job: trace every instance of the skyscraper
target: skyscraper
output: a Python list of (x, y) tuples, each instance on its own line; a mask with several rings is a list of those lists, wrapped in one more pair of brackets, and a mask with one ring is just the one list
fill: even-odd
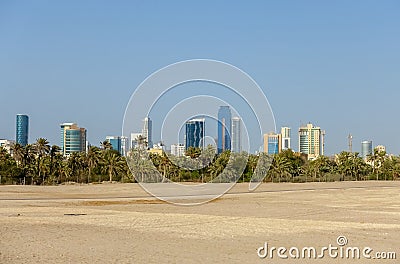
[(363, 141), (361, 144), (361, 156), (365, 161), (367, 160), (367, 156), (372, 154), (373, 152), (373, 148), (372, 141)]
[(16, 117), (16, 143), (20, 144), (20, 145), (24, 146), (28, 144), (28, 140), (29, 124), (29, 117), (26, 115), (18, 114)]
[(87, 129), (78, 127), (77, 124), (73, 123), (64, 123), (60, 125), (61, 129), (61, 149), (64, 156), (68, 156), (72, 154), (70, 153), (77, 152), (82, 152), (86, 150), (86, 130)]
[(282, 149), (281, 140), (281, 134), (277, 134), (272, 132), (268, 134), (264, 134), (264, 152), (271, 155), (280, 153)]
[(325, 132), (321, 131), (320, 127), (315, 127), (310, 123), (305, 126), (299, 128), (299, 152), (305, 154), (307, 154), (309, 160), (313, 160), (324, 154), (324, 136)]
[(152, 136), (152, 120), (148, 117), (147, 117), (143, 120), (144, 124), (142, 131), (142, 136), (146, 138), (147, 146), (148, 148), (152, 148), (153, 147)]
[(112, 145), (112, 149), (117, 151), (122, 154), (121, 151), (121, 137), (117, 136), (106, 136), (106, 140)]
[(281, 138), (282, 144), (281, 142), (282, 147), (282, 151), (283, 150), (291, 149), (291, 129), (288, 127), (282, 127), (281, 130)]
[(218, 113), (218, 146), (217, 144), (218, 149), (218, 153), (220, 153), (226, 150), (230, 150), (231, 148), (231, 111), (229, 106), (220, 106)]
[(204, 148), (205, 142), (204, 138), (205, 132), (205, 119), (203, 118), (199, 118), (195, 119), (192, 119), (186, 122), (185, 127), (186, 131), (185, 132), (185, 149), (187, 149), (190, 147), (197, 147)]
[(129, 148), (129, 142), (128, 137), (124, 136), (121, 136), (121, 152), (120, 152), (122, 156), (127, 156), (127, 155)]
[(241, 119), (238, 117), (233, 117), (232, 120), (232, 128), (231, 132), (232, 140), (232, 152), (236, 152), (237, 153), (241, 152), (241, 123)]

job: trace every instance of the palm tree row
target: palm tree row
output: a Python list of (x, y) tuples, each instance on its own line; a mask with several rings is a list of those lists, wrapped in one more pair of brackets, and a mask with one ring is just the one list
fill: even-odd
[(0, 183), (13, 184), (35, 184), (39, 185), (50, 184), (58, 184), (66, 182), (89, 183), (95, 180), (99, 182), (105, 180), (111, 181), (115, 180), (132, 181), (125, 159), (116, 151), (112, 150), (108, 142), (103, 142), (101, 149), (94, 146), (89, 147), (88, 152), (74, 152), (68, 157), (64, 157), (59, 146), (54, 145), (50, 146), (48, 141), (44, 138), (40, 138), (33, 144), (29, 144), (25, 146), (18, 144), (14, 144), (11, 149), (12, 156), (4, 149), (0, 148)]
[[(316, 181), (320, 182), (353, 180), (351, 181), (368, 180), (396, 180), (400, 174), (400, 157), (396, 156), (387, 156), (386, 153), (376, 151), (372, 154), (368, 156), (366, 161), (360, 157), (358, 153), (342, 152), (332, 158), (321, 156), (314, 160), (308, 161), (306, 155), (296, 153), (291, 150), (287, 150), (275, 155), (269, 155), (262, 153), (255, 155), (243, 152), (238, 154), (227, 151), (208, 159), (203, 163), (204, 158), (200, 150), (192, 150), (186, 156), (180, 157), (172, 157), (165, 154), (161, 156), (153, 154), (149, 155), (155, 168), (165, 178), (174, 181), (221, 182), (234, 181), (249, 181), (252, 177), (258, 180), (262, 179), (267, 182), (309, 182)], [(215, 152), (209, 146), (207, 151), (212, 153)], [(247, 161), (244, 165), (242, 161)]]
[(240, 153), (233, 153), (226, 151), (217, 155), (214, 147), (208, 146), (203, 151), (197, 148), (191, 148), (186, 152), (187, 156), (177, 157), (164, 153), (160, 155), (149, 153), (145, 148), (139, 147), (129, 152), (127, 158), (121, 156), (107, 141), (101, 142), (101, 148), (91, 146), (87, 152), (76, 152), (67, 157), (62, 156), (60, 147), (55, 145), (51, 146), (45, 138), (39, 138), (35, 143), (24, 146), (16, 144), (12, 147), (13, 157), (4, 149), (0, 148), (0, 184), (60, 184), (65, 182), (92, 183), (105, 181), (142, 182), (190, 181), (195, 182), (221, 182), (248, 181), (252, 178), (269, 182), (291, 182), (365, 180), (396, 180), (400, 174), (400, 157), (389, 157), (383, 152), (376, 151), (364, 161), (357, 153), (343, 152), (332, 158), (321, 156), (315, 160), (309, 162), (305, 155), (295, 153), (291, 150), (287, 150), (275, 155), (269, 155), (262, 153), (255, 155), (244, 152)]

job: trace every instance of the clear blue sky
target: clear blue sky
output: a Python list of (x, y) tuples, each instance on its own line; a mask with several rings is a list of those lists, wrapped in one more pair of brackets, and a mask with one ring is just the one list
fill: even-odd
[(108, 135), (120, 134), (125, 107), (134, 89), (152, 72), (173, 62), (196, 58), (207, 58), (224, 61), (237, 66), (251, 75), (265, 91), (274, 112), (278, 128), (283, 125), (292, 126), (292, 137), (297, 138), (297, 129), (301, 123), (313, 122), (326, 130), (326, 153), (331, 154), (347, 149), (347, 134), (352, 133), (354, 137), (354, 150), (359, 151), (361, 140), (372, 139), (375, 145), (384, 144), (392, 154), (400, 154), (400, 123), (398, 119), (400, 91), (400, 1), (257, 1), (237, 3), (233, 1), (7, 1), (0, 1), (0, 138), (15, 139), (15, 114), (25, 113), (30, 116), (30, 143), (39, 137), (45, 137), (53, 144), (59, 144), (59, 123), (70, 121), (87, 128), (89, 141), (96, 145)]

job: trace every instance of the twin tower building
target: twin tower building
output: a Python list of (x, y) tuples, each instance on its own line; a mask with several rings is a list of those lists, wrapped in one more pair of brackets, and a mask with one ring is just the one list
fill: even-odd
[[(217, 149), (218, 153), (222, 153), (224, 151), (229, 150), (233, 152), (241, 152), (241, 138), (240, 127), (241, 119), (238, 117), (233, 117), (229, 106), (220, 106), (218, 113), (218, 124)], [(185, 127), (185, 149), (188, 149), (190, 147), (197, 147), (204, 148), (206, 143), (205, 136), (205, 118), (195, 118), (197, 119), (192, 119), (186, 122)]]

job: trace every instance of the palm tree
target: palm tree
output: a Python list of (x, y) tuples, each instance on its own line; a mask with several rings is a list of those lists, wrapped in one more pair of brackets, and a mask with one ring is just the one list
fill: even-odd
[(342, 151), (341, 153), (336, 156), (336, 160), (338, 167), (338, 171), (341, 175), (341, 180), (345, 180), (345, 176), (352, 175), (352, 164), (351, 166), (352, 158), (352, 153), (346, 151)]
[(54, 165), (53, 167), (55, 156), (56, 158), (56, 155), (60, 153), (61, 149), (59, 146), (55, 145), (53, 145), (50, 150), (50, 172), (52, 175), (54, 167)]
[(82, 168), (81, 159), (80, 154), (77, 152), (72, 152), (67, 161), (67, 164), (69, 168), (68, 175), (69, 176), (76, 176), (76, 182), (79, 183), (80, 179), (79, 181), (80, 172)]
[(319, 156), (318, 158), (310, 162), (310, 165), (314, 173), (314, 180), (315, 182), (318, 174), (319, 181), (321, 181), (321, 176), (329, 172), (332, 165), (331, 162), (328, 157), (324, 156)]
[(140, 157), (140, 150), (135, 148), (128, 153), (127, 160), (128, 165), (131, 171), (134, 178), (137, 182), (143, 182), (143, 174), (141, 174), (140, 168), (140, 164), (142, 160)]
[(2, 184), (2, 176), (9, 177), (7, 176), (11, 176), (13, 171), (16, 166), (16, 162), (15, 161), (8, 152), (7, 150), (2, 147), (0, 147), (0, 184)]
[(50, 173), (50, 158), (49, 156), (45, 156), (41, 158), (39, 162), (39, 166), (38, 168), (42, 176), (42, 185), (46, 184), (45, 183), (45, 180), (47, 173)]
[(105, 169), (108, 173), (109, 177), (109, 181), (112, 182), (113, 178), (113, 176), (118, 174), (119, 172), (123, 171), (124, 167), (124, 163), (125, 163), (118, 154), (114, 153), (110, 153), (112, 154), (106, 156), (105, 161), (105, 165), (106, 165)]
[[(254, 173), (260, 173), (260, 171), (255, 171), (260, 158), (264, 160), (260, 162), (263, 163), (267, 159), (266, 155), (263, 154), (265, 153), (260, 153), (259, 156), (251, 154), (247, 154), (246, 152), (243, 152), (242, 155), (246, 156), (248, 160), (247, 163), (245, 170), (245, 171), (243, 174), (243, 183), (245, 180), (245, 174), (249, 176), (252, 175), (254, 175)], [(263, 166), (267, 164), (265, 163), (264, 163)], [(265, 169), (265, 168), (266, 167), (262, 168)]]
[(159, 170), (160, 169), (161, 169), (163, 177), (166, 178), (167, 178), (168, 173), (172, 165), (170, 160), (168, 158), (164, 152), (162, 156), (160, 156)]
[[(258, 181), (261, 181), (262, 178), (265, 182), (267, 179), (267, 177), (266, 177), (273, 161), (273, 157), (264, 152), (263, 152), (259, 154), (258, 160), (256, 160), (256, 166), (254, 170), (253, 177), (254, 178)], [(273, 176), (271, 179), (273, 183)], [(250, 157), (253, 156), (255, 155), (251, 155)], [(243, 181), (244, 183), (244, 178)]]
[(126, 176), (129, 181), (133, 180), (132, 179), (131, 175), (132, 175), (126, 159), (124, 156), (121, 156), (122, 166), (122, 170), (121, 168), (122, 174), (121, 180), (123, 184), (125, 182), (125, 178)]
[(69, 159), (64, 162), (60, 164), (60, 179), (64, 174), (64, 181), (70, 181), (70, 179), (73, 175), (73, 168), (75, 168), (70, 165), (72, 165), (70, 159)]
[(111, 143), (109, 141), (105, 140), (106, 141), (100, 142), (100, 144), (103, 150), (111, 150), (113, 148)]
[(290, 163), (286, 157), (278, 155), (275, 155), (274, 161), (272, 163), (271, 169), (272, 175), (277, 175), (278, 177), (278, 181), (280, 182), (282, 177), (290, 175)]
[(224, 151), (219, 155), (213, 163), (209, 166), (208, 171), (209, 172), (211, 177), (211, 181), (213, 181), (217, 178), (219, 178), (219, 182), (222, 182), (222, 177), (227, 175), (222, 175), (222, 173), (227, 165), (229, 160), (230, 155), (230, 151)]
[(361, 179), (360, 175), (364, 176), (368, 173), (368, 169), (369, 165), (365, 163), (361, 157), (360, 158), (359, 153), (352, 153), (344, 151), (337, 155), (336, 160), (337, 166), (337, 170), (342, 176), (344, 180), (344, 176), (350, 176), (351, 180), (355, 179), (357, 181)]
[(355, 152), (357, 153), (353, 153), (351, 163), (351, 172), (356, 181), (360, 180), (360, 175), (364, 174), (365, 172), (365, 167), (367, 166), (361, 157), (358, 156), (359, 153)]
[(23, 147), (23, 166), (24, 184), (25, 182), (25, 177), (29, 174), (31, 174), (31, 183), (33, 186), (34, 182), (34, 164), (36, 153), (36, 149), (33, 145), (29, 144), (27, 144), (27, 145)]
[(37, 155), (40, 157), (41, 157), (49, 153), (50, 151), (50, 146), (48, 140), (44, 138), (38, 138), (35, 144), (34, 144), (36, 151)]
[(284, 150), (280, 153), (277, 155), (284, 156), (288, 161), (289, 159), (290, 165), (291, 163), (290, 173), (292, 176), (292, 177), (301, 175), (302, 170), (302, 166), (304, 166), (307, 162), (308, 164), (307, 158), (305, 155), (297, 154), (294, 153), (293, 150), (289, 149), (288, 150)]
[(200, 168), (201, 174), (201, 181), (203, 184), (204, 180), (204, 173), (207, 169), (207, 168), (211, 163), (214, 160), (216, 152), (216, 148), (214, 146), (210, 145), (208, 145), (202, 152), (200, 156), (199, 157)]
[(387, 176), (390, 175), (391, 179), (394, 180), (396, 179), (400, 172), (400, 162), (399, 157), (393, 157), (395, 156), (388, 158), (383, 162), (382, 167), (382, 173), (383, 173), (385, 178), (383, 179), (387, 180), (388, 179)]
[(196, 158), (198, 158), (201, 154), (201, 149), (197, 147), (192, 147), (192, 146), (190, 147), (186, 150), (185, 155), (188, 156), (193, 159)]
[(52, 171), (53, 175), (57, 177), (57, 183), (61, 183), (61, 181), (62, 175), (66, 175), (65, 171), (64, 170), (66, 162), (64, 159), (63, 155), (61, 153), (57, 153), (53, 156), (52, 161)]
[(95, 146), (91, 146), (88, 151), (86, 155), (86, 162), (88, 169), (88, 182), (89, 184), (91, 180), (92, 170), (94, 168), (100, 163), (101, 159), (101, 154), (100, 150), (96, 147)]
[(377, 149), (375, 149), (373, 153), (367, 156), (367, 161), (370, 162), (373, 169), (373, 173), (375, 174), (376, 172), (376, 180), (379, 180), (380, 169), (385, 159), (386, 153), (385, 151), (380, 151)]
[[(37, 156), (37, 165), (39, 177), (40, 178), (42, 173), (42, 169), (41, 162), (42, 158), (50, 152), (50, 146), (48, 141), (44, 138), (38, 138), (34, 146)], [(44, 184), (44, 177), (43, 175), (42, 184)]]
[(20, 165), (23, 163), (24, 157), (24, 147), (18, 143), (16, 143), (11, 146), (11, 150), (13, 154), (13, 156), (19, 166)]

